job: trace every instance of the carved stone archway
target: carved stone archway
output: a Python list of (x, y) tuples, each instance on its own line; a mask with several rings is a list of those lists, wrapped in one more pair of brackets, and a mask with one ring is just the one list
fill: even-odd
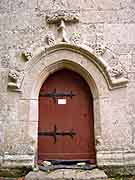
[[(62, 11), (57, 13), (52, 13), (46, 17), (47, 23), (55, 26), (59, 23), (59, 27), (55, 28), (57, 32), (47, 32), (46, 36), (42, 38), (37, 42), (26, 48), (22, 53), (22, 58), (25, 62), (22, 69), (15, 67), (9, 70), (8, 77), (8, 90), (18, 93), (18, 109), (17, 113), (18, 120), (22, 119), (25, 125), (23, 130), (27, 138), (27, 142), (25, 149), (26, 154), (21, 155), (19, 154), (11, 155), (5, 154), (3, 164), (4, 166), (7, 161), (7, 166), (27, 166), (32, 165), (33, 167), (36, 158), (37, 150), (38, 117), (38, 100), (39, 92), (43, 82), (45, 81), (50, 74), (60, 69), (65, 68), (72, 70), (80, 74), (87, 82), (92, 92), (94, 103), (94, 124), (96, 145), (97, 165), (120, 165), (117, 161), (117, 157), (120, 153), (121, 162), (124, 162), (122, 148), (118, 149), (118, 145), (123, 143), (128, 135), (127, 129), (121, 137), (122, 138), (113, 137), (112, 132), (118, 134), (119, 130), (118, 126), (117, 129), (112, 125), (116, 118), (117, 119), (123, 120), (126, 113), (122, 103), (126, 95), (127, 79), (122, 64), (120, 63), (110, 67), (108, 60), (103, 60), (103, 55), (108, 50), (100, 43), (95, 41), (95, 44), (85, 43), (81, 39), (81, 34), (77, 32), (67, 33), (66, 24), (77, 23), (79, 22), (79, 14), (75, 12), (68, 12)], [(115, 149), (112, 153), (112, 147), (114, 145)], [(120, 113), (115, 110), (120, 108)], [(24, 130), (26, 126), (27, 131)], [(108, 128), (110, 132), (108, 135)], [(56, 35), (60, 34), (57, 38)]]
[[(108, 108), (104, 99), (107, 99), (112, 92), (122, 87), (126, 89), (127, 79), (123, 78), (124, 77), (116, 78), (112, 77), (110, 71), (111, 68), (108, 65), (101, 57), (96, 56), (90, 48), (82, 46), (78, 46), (67, 43), (60, 43), (46, 48), (41, 47), (38, 54), (34, 56), (27, 62), (23, 72), (24, 75), (21, 82), (21, 86), (14, 85), (12, 89), (13, 90), (21, 91), (20, 105), (22, 103), (27, 104), (27, 108), (22, 108), (21, 114), (26, 114), (25, 121), (29, 123), (28, 130), (28, 137), (33, 140), (31, 145), (34, 153), (34, 157), (36, 157), (37, 149), (37, 143), (38, 121), (38, 100), (39, 92), (43, 82), (45, 81), (50, 74), (60, 69), (65, 68), (72, 70), (78, 73), (85, 79), (89, 86), (91, 90), (93, 96), (94, 104), (94, 125), (97, 154), (97, 164), (102, 166), (102, 160), (100, 154), (104, 146), (104, 140), (102, 132), (103, 131), (102, 122), (106, 121), (108, 117), (105, 113), (107, 111), (109, 114), (109, 108)], [(9, 88), (11, 88), (12, 83), (16, 82), (9, 82)], [(31, 163), (34, 164), (34, 159)]]

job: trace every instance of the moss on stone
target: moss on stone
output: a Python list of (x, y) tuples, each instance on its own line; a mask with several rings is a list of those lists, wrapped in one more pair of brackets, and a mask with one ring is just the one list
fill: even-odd
[(121, 178), (128, 177), (132, 176), (135, 177), (135, 166), (103, 166), (105, 167), (100, 167), (100, 169), (104, 170), (104, 171), (107, 175), (108, 177), (112, 177)]
[(1, 177), (16, 178), (24, 176), (27, 174), (28, 174), (29, 171), (31, 171), (31, 168), (22, 167), (20, 168), (1, 168), (0, 171), (0, 177)]

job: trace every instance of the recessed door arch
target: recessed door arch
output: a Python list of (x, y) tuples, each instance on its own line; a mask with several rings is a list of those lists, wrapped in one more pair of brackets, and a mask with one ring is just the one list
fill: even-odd
[(67, 159), (65, 160), (74, 159), (82, 159), (84, 160), (89, 159), (94, 164), (96, 160), (94, 140), (94, 131), (93, 108), (93, 100), (91, 92), (89, 87), (83, 78), (77, 73), (70, 70), (65, 69), (61, 69), (51, 74), (43, 84), (40, 91), (39, 102), (39, 110), (38, 147), (38, 160), (57, 159)]

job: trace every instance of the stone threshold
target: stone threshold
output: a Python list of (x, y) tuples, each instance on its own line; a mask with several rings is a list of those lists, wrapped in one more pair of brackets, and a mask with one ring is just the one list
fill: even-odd
[(45, 179), (50, 180), (61, 180), (59, 179), (64, 180), (64, 179), (66, 180), (70, 179), (71, 180), (89, 180), (87, 179), (92, 180), (108, 180), (108, 178), (104, 171), (102, 170), (97, 169), (87, 170), (82, 170), (76, 169), (78, 170), (70, 169), (60, 169), (58, 170), (57, 170), (49, 172), (45, 172), (40, 170), (36, 172), (32, 171), (28, 173), (25, 177), (25, 180), (47, 180)]

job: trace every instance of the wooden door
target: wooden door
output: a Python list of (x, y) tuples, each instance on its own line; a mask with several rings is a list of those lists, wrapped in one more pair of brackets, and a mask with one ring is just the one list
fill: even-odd
[(56, 159), (69, 160), (90, 160), (95, 163), (94, 133), (93, 112), (93, 101), (91, 93), (89, 87), (82, 77), (78, 74), (74, 72), (69, 70), (64, 69), (56, 72), (49, 76), (47, 80), (43, 84), (40, 91), (39, 100), (39, 124), (38, 133), (39, 131), (38, 140), (38, 160)]

